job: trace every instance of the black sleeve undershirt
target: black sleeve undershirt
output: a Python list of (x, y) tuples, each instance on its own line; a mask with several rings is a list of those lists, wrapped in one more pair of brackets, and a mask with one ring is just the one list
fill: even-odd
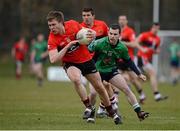
[(137, 67), (131, 59), (125, 60), (124, 58), (123, 60), (129, 68), (133, 71), (138, 75), (140, 75), (141, 74)]

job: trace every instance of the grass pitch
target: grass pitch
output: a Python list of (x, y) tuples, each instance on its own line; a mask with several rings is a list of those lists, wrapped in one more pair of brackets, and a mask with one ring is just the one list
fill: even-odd
[(154, 101), (152, 93), (148, 83), (144, 84), (144, 89), (147, 96), (147, 101), (142, 107), (144, 111), (150, 112), (150, 117), (144, 121), (140, 122), (136, 116), (132, 108), (128, 103), (123, 93), (121, 93), (119, 99), (120, 103), (119, 107), (123, 118), (123, 125), (115, 125), (112, 119), (108, 118), (101, 119), (97, 119), (95, 124), (86, 123), (82, 118), (82, 114), (85, 108), (82, 104), (71, 83), (59, 82), (48, 82), (46, 79), (43, 87), (37, 87), (35, 78), (30, 78), (27, 74), (20, 80), (16, 80), (13, 75), (13, 65), (4, 65), (0, 70), (0, 130), (66, 130), (127, 130), (153, 130), (157, 129), (166, 130), (176, 130), (180, 129), (180, 94), (180, 85), (175, 86), (177, 87), (172, 87), (168, 84), (159, 84), (160, 91), (164, 94), (168, 95), (169, 99), (165, 101), (157, 102)]

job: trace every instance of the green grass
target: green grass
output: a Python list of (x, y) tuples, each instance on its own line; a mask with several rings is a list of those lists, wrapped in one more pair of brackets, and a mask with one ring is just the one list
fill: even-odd
[(101, 119), (96, 119), (96, 124), (89, 124), (85, 122), (82, 118), (82, 114), (84, 110), (84, 106), (82, 104), (71, 83), (55, 82), (51, 82), (45, 81), (43, 88), (37, 87), (35, 79), (28, 76), (28, 72), (26, 71), (23, 78), (18, 81), (14, 78), (13, 73), (13, 69), (11, 64), (1, 64), (0, 74), (0, 130), (25, 130), (54, 130), (58, 129), (67, 130), (79, 129), (84, 130), (122, 130), (126, 129), (133, 130), (145, 130), (149, 129), (153, 130), (157, 129), (166, 130), (174, 130), (180, 129), (180, 94), (180, 86), (172, 87), (168, 84), (161, 84), (159, 85), (161, 93), (169, 95), (169, 99), (165, 101), (159, 102), (155, 102), (153, 99), (153, 95), (148, 83), (144, 84), (144, 90), (147, 95), (147, 99), (146, 103), (142, 106), (143, 110), (150, 112), (150, 117), (144, 121), (140, 122), (137, 118), (136, 115), (126, 100), (125, 96), (121, 93), (119, 98), (120, 102), (120, 110), (122, 114), (124, 123), (121, 125), (115, 125), (111, 118)]

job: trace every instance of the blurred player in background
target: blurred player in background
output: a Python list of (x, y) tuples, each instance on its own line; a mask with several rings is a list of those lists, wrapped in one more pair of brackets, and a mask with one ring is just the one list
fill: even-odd
[(173, 85), (177, 85), (178, 84), (178, 80), (180, 75), (180, 62), (179, 64), (180, 60), (180, 43), (177, 42), (175, 38), (174, 37), (174, 41), (172, 43), (171, 42), (169, 47), (170, 55), (170, 65), (171, 77), (171, 81)]
[(32, 55), (32, 51), (35, 43), (36, 43), (36, 38), (32, 38), (30, 41), (30, 56), (29, 55), (30, 60), (29, 69), (30, 75), (32, 75), (32, 77), (35, 73), (33, 68), (34, 62), (35, 61), (31, 60), (32, 56), (31, 55)]
[(34, 44), (32, 48), (31, 55), (31, 60), (33, 71), (37, 78), (37, 84), (38, 86), (42, 86), (43, 82), (44, 75), (43, 72), (43, 64), (45, 61), (48, 55), (47, 44), (46, 39), (45, 41), (44, 35), (40, 33), (40, 34), (37, 35), (37, 40)]
[[(87, 119), (87, 122), (94, 122), (95, 113), (95, 109), (91, 104), (87, 95), (86, 89), (85, 88), (81, 80), (81, 75), (84, 75), (88, 81), (90, 81), (93, 86), (99, 94), (100, 98), (106, 107), (106, 109), (109, 114), (114, 120), (115, 124), (119, 124), (120, 122), (120, 118), (115, 112), (112, 108), (111, 104), (109, 100), (108, 95), (101, 81), (101, 77), (97, 71), (91, 55), (89, 51), (88, 50), (86, 45), (80, 45), (78, 40), (76, 40), (76, 35), (78, 32), (82, 27), (79, 23), (73, 20), (65, 21), (64, 20), (64, 16), (62, 12), (58, 11), (52, 11), (48, 13), (47, 18), (48, 24), (50, 31), (48, 42), (48, 47), (50, 62), (54, 63), (58, 61), (62, 61), (64, 65), (64, 68), (69, 78), (73, 83), (76, 91), (80, 97), (86, 108), (88, 108), (88, 113), (89, 115)], [(90, 40), (93, 40), (94, 35), (90, 29), (86, 37)]]
[(24, 61), (28, 51), (28, 44), (26, 42), (24, 37), (21, 37), (13, 46), (11, 52), (12, 56), (15, 60), (16, 68), (16, 78), (19, 79), (21, 78), (22, 72), (22, 65)]
[[(122, 61), (123, 62), (119, 62), (119, 68), (127, 82), (129, 81), (130, 82), (135, 86), (137, 91), (139, 94), (140, 103), (143, 103), (146, 97), (143, 91), (142, 86), (137, 76), (132, 70), (128, 68), (129, 67), (124, 65), (126, 64)], [(132, 28), (128, 26), (128, 23), (127, 16), (123, 15), (120, 15), (118, 21), (119, 24), (121, 28), (120, 40), (123, 41), (128, 42), (132, 42), (132, 45), (134, 41), (135, 43), (135, 32)], [(131, 47), (128, 45), (127, 44), (128, 50), (128, 52), (130, 56), (131, 60), (133, 60), (134, 62), (135, 56), (135, 51), (134, 53), (135, 48)]]
[(141, 33), (137, 39), (136, 42), (142, 45), (142, 46), (146, 51), (144, 52), (140, 50), (138, 50), (138, 66), (149, 76), (150, 80), (151, 87), (154, 94), (154, 97), (156, 101), (164, 100), (168, 98), (167, 96), (162, 96), (158, 89), (157, 73), (152, 64), (152, 60), (153, 54), (158, 54), (160, 51), (160, 38), (157, 34), (160, 28), (160, 27), (159, 23), (153, 23), (152, 27), (151, 27), (150, 31)]

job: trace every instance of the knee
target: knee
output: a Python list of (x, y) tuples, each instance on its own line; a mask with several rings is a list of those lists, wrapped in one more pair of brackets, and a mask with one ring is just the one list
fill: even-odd
[(111, 84), (103, 81), (103, 84), (106, 90), (109, 91), (112, 89)]
[(127, 95), (131, 93), (131, 91), (129, 87), (125, 88), (123, 90), (126, 95)]
[(80, 79), (80, 78), (77, 77), (70, 80), (76, 85), (80, 85), (82, 83)]

